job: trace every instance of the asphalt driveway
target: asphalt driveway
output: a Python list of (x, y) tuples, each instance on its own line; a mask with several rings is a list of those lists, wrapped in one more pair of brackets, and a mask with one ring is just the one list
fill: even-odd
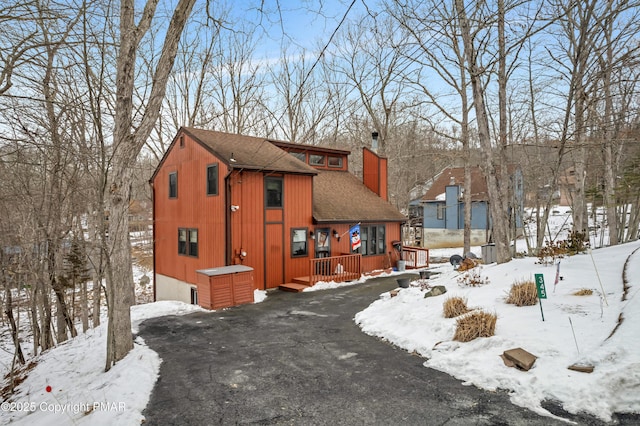
[[(298, 293), (271, 292), (264, 303), (242, 306), (214, 312), (156, 318), (143, 322), (139, 333), (150, 347), (162, 357), (160, 376), (145, 412), (146, 424), (159, 425), (269, 424), (321, 425), (393, 425), (397, 424), (426, 425), (534, 425), (567, 424), (510, 404), (507, 393), (485, 391), (469, 386), (443, 373), (423, 367), (423, 359), (361, 332), (353, 320), (354, 315), (379, 297), (381, 293), (396, 287), (395, 277), (371, 279), (365, 284), (318, 292)], [(562, 416), (582, 424), (601, 424), (597, 420), (586, 417), (574, 417), (558, 412)]]

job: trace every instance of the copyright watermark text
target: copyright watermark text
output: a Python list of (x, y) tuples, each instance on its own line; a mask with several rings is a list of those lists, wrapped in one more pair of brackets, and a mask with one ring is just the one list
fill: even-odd
[(71, 403), (61, 404), (63, 403), (42, 402), (38, 403), (34, 402), (4, 402), (0, 404), (0, 411), (11, 412), (33, 412), (38, 410), (43, 412), (64, 413), (72, 414), (87, 413), (94, 411), (112, 411), (121, 412), (126, 410), (126, 402), (91, 402)]

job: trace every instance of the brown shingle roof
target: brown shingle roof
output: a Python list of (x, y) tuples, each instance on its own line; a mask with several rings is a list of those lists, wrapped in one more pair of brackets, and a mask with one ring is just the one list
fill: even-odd
[[(435, 201), (439, 195), (444, 193), (447, 186), (452, 184), (460, 185), (464, 185), (464, 167), (448, 168), (443, 170), (436, 178), (434, 182), (421, 199), (421, 201)], [(486, 180), (484, 175), (479, 167), (471, 167), (471, 193), (472, 201), (483, 201), (488, 199), (487, 187)]]
[(350, 173), (345, 171), (318, 171), (318, 175), (313, 178), (313, 217), (318, 222), (402, 222), (408, 220), (394, 206), (367, 188), (363, 183)]
[[(232, 165), (236, 168), (306, 174), (316, 174), (316, 170), (290, 155), (285, 151), (271, 143), (268, 139), (193, 128), (183, 127), (185, 132), (206, 147), (215, 155), (227, 163)], [(229, 163), (232, 156), (236, 162)]]

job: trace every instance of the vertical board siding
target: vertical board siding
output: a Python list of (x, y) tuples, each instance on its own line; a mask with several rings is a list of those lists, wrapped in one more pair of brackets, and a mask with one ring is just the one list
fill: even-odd
[(363, 148), (363, 183), (371, 190), (377, 194), (383, 199), (388, 200), (387, 193), (388, 170), (387, 169), (387, 159), (379, 156), (367, 148)]
[[(156, 265), (156, 273), (169, 276), (186, 282), (198, 283), (195, 270), (224, 265), (225, 253), (224, 238), (225, 232), (224, 177), (227, 168), (216, 157), (185, 135), (184, 138), (185, 146), (180, 149), (178, 142), (180, 135), (178, 135), (154, 178), (152, 183), (155, 190), (154, 204), (156, 233), (155, 249)], [(183, 256), (177, 254), (178, 236), (178, 228), (198, 228), (198, 257)], [(206, 196), (206, 166), (219, 162), (218, 196)], [(168, 199), (168, 185), (169, 173), (178, 172), (177, 199)]]
[(275, 288), (284, 282), (284, 261), (283, 238), (283, 233), (284, 225), (275, 223), (277, 224), (267, 224), (266, 227), (265, 250), (266, 266), (267, 265), (265, 273), (265, 288)]
[[(234, 171), (230, 179), (231, 189), (231, 199), (230, 204), (239, 206), (239, 210), (230, 213), (231, 221), (231, 246), (232, 264), (242, 264), (254, 268), (254, 286), (258, 289), (264, 289), (264, 192), (264, 182), (262, 172)], [(240, 256), (241, 251), (247, 252), (243, 260)]]
[(388, 201), (388, 173), (387, 158), (379, 157), (379, 165), (378, 170), (379, 176), (378, 181), (379, 179), (379, 190), (378, 195), (383, 199)]
[(378, 172), (379, 166), (379, 158), (371, 151), (363, 147), (363, 182), (366, 187), (377, 194), (379, 194), (379, 185), (380, 185)]
[(312, 194), (313, 177), (301, 175), (286, 175), (284, 182), (285, 193), (284, 202), (284, 255), (285, 261), (284, 282), (290, 282), (293, 278), (308, 275), (309, 265), (309, 258), (314, 256), (313, 240), (307, 238), (307, 256), (299, 257), (292, 257), (291, 248), (291, 230), (295, 228), (307, 228), (307, 233), (314, 229), (312, 221), (313, 212), (312, 207), (313, 203)]

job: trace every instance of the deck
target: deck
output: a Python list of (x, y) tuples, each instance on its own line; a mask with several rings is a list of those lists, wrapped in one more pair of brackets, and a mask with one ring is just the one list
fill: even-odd
[(361, 277), (361, 254), (356, 254), (352, 255), (346, 255), (309, 259), (309, 275), (293, 278), (292, 282), (284, 283), (279, 286), (280, 290), (298, 292), (302, 291), (306, 288), (310, 287), (321, 281), (326, 282), (334, 281), (337, 282), (344, 282), (356, 280)]
[[(309, 275), (293, 278), (291, 282), (280, 284), (279, 289), (292, 292), (301, 292), (321, 281), (326, 282), (346, 282), (360, 279), (362, 272), (360, 254), (351, 254), (346, 255), (309, 259)], [(402, 246), (402, 258), (405, 262), (407, 269), (415, 269), (424, 268), (429, 266), (429, 253), (428, 249), (415, 247)]]

